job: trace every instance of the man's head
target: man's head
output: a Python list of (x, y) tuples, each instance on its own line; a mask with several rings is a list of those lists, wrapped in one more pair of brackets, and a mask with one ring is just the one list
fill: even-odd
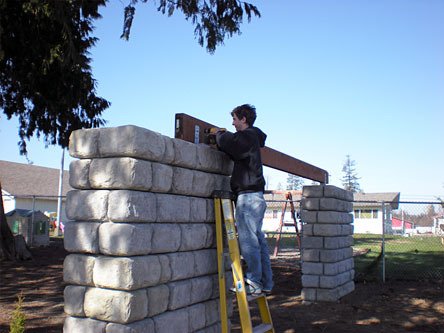
[(235, 108), (234, 108), (231, 114), (233, 118), (233, 126), (235, 126), (237, 132), (245, 129), (253, 125), (256, 119), (256, 111), (255, 107), (249, 104), (244, 104)]

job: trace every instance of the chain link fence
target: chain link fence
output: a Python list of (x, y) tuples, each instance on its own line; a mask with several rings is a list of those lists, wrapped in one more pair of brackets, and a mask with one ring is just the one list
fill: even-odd
[[(355, 277), (356, 281), (387, 280), (424, 280), (428, 279), (439, 280), (444, 280), (444, 205), (440, 202), (406, 202), (388, 203), (381, 201), (355, 201), (353, 205), (354, 209), (354, 243)], [(293, 200), (294, 212), (292, 216), (289, 201), (284, 198), (280, 200), (271, 200), (267, 198), (267, 208), (264, 219), (263, 229), (267, 236), (270, 251), (274, 256), (281, 255), (294, 255), (298, 261), (300, 255), (298, 234), (301, 230), (303, 222), (299, 220), (300, 200)]]

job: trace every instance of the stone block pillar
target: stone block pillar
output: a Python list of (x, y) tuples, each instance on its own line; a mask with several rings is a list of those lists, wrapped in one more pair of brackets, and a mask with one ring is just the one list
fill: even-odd
[(80, 130), (73, 132), (70, 141), (70, 155), (79, 158), (70, 164), (70, 183), (74, 190), (68, 193), (66, 212), (70, 220), (65, 229), (65, 247), (70, 253), (64, 261), (64, 280), (67, 285), (64, 292), (66, 319), (64, 325), (64, 333), (131, 333), (187, 333), (191, 332), (208, 333), (220, 331), (216, 248), (215, 243), (213, 189), (228, 190), (232, 163), (225, 154), (205, 145), (198, 145), (169, 137), (135, 126), (122, 126), (114, 128)]
[(334, 302), (354, 290), (354, 280), (353, 239), (353, 218), (352, 211), (353, 193), (330, 185), (320, 185), (318, 186), (304, 186), (301, 203), (302, 237), (302, 297), (305, 302)]

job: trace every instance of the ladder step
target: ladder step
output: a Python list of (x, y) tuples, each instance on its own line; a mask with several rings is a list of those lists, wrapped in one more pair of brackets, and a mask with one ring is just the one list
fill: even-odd
[(263, 323), (259, 325), (254, 327), (253, 329), (253, 333), (264, 333), (269, 331), (273, 332), (273, 326), (270, 324), (265, 324)]
[(252, 294), (247, 295), (247, 300), (248, 302), (253, 301), (262, 297), (266, 297), (266, 296), (263, 292), (262, 294), (256, 295), (250, 295)]

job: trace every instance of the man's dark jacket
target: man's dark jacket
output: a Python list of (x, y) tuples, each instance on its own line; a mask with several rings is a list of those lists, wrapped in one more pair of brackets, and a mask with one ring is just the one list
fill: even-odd
[(234, 162), (234, 166), (230, 183), (232, 191), (237, 194), (245, 191), (249, 192), (264, 191), (265, 184), (265, 180), (263, 176), (263, 171), (261, 158), (260, 147), (264, 147), (266, 138), (266, 134), (256, 127), (249, 127), (244, 130), (235, 133), (225, 132), (220, 132), (216, 134), (216, 141), (219, 148), (230, 156)]

